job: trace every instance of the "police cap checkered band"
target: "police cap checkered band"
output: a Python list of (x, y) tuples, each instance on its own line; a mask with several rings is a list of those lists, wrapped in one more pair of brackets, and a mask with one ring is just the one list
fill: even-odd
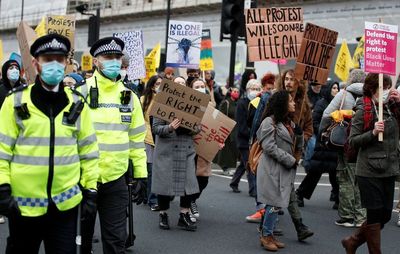
[(99, 40), (93, 45), (90, 51), (91, 55), (95, 57), (102, 54), (114, 54), (123, 55), (124, 43), (121, 39), (114, 37), (107, 37)]
[(70, 50), (71, 46), (68, 38), (65, 37), (61, 35), (55, 34), (49, 34), (38, 38), (32, 45), (30, 49), (30, 52), (32, 56), (37, 57), (38, 55), (47, 54), (58, 54), (67, 55)]

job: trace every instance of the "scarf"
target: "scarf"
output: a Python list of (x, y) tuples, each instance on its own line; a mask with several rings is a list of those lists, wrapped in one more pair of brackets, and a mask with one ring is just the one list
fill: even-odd
[(364, 131), (372, 130), (373, 128), (373, 122), (374, 118), (372, 108), (372, 103), (373, 103), (370, 97), (365, 97), (367, 96), (363, 97), (364, 109)]

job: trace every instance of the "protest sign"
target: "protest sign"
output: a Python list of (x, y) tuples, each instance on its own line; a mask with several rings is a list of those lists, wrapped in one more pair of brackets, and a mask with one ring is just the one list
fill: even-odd
[(365, 22), (365, 51), (364, 55), (365, 63), (365, 71), (368, 72), (379, 73), (391, 75), (396, 75), (396, 54), (397, 44), (398, 26), (379, 23)]
[(92, 56), (88, 53), (84, 53), (81, 58), (81, 67), (82, 71), (89, 71), (93, 69), (93, 60)]
[(168, 40), (167, 55), (166, 66), (169, 66), (179, 68), (192, 68), (196, 69), (199, 68), (200, 58), (200, 50), (202, 31), (202, 23), (194, 22), (181, 21), (171, 20), (169, 24), (168, 35)]
[(159, 67), (161, 52), (161, 47), (160, 43), (158, 43), (145, 58), (145, 63), (146, 73), (145, 82), (147, 82), (150, 78), (152, 76), (157, 74), (157, 68)]
[(188, 87), (178, 84), (164, 78), (160, 87), (160, 92), (156, 94), (154, 101), (150, 109), (150, 115), (164, 120), (170, 122), (177, 118), (181, 121), (181, 127), (195, 131), (199, 128), (201, 121), (206, 110), (207, 106), (211, 99), (210, 95), (205, 94)]
[(212, 47), (211, 34), (211, 30), (209, 29), (205, 29), (207, 30), (202, 30), (201, 50), (200, 59), (200, 70), (203, 71), (213, 70), (214, 69), (214, 65), (212, 55)]
[(336, 60), (334, 72), (342, 81), (346, 82), (348, 78), (350, 70), (354, 67), (353, 64), (349, 49), (345, 40), (344, 39), (341, 46)]
[(22, 61), (24, 68), (25, 76), (28, 83), (29, 84), (34, 83), (36, 76), (36, 70), (32, 64), (32, 56), (30, 53), (30, 47), (36, 39), (37, 37), (36, 33), (25, 21), (21, 21), (18, 26), (16, 34), (19, 44), (20, 52), (22, 57)]
[(4, 56), (3, 49), (2, 40), (0, 40), (0, 63), (2, 61)]
[(365, 36), (362, 36), (358, 43), (358, 44), (353, 55), (353, 60), (352, 58), (354, 68), (358, 68), (364, 70), (364, 52)]
[(297, 79), (324, 85), (326, 82), (329, 75), (329, 71), (335, 51), (336, 43), (338, 35), (338, 32), (322, 27), (309, 23), (307, 23), (303, 37), (300, 52), (296, 62), (295, 75)]
[(135, 80), (140, 79), (146, 77), (146, 72), (144, 60), (143, 36), (142, 30), (135, 30), (137, 31), (132, 31), (120, 33), (115, 33), (114, 36), (119, 38), (123, 40), (125, 44), (125, 49), (124, 49), (127, 53), (129, 57), (129, 66), (127, 70), (127, 73), (129, 80)]
[(70, 40), (71, 46), (71, 48), (72, 52), (74, 48), (75, 34), (75, 17), (71, 15), (51, 15), (47, 17), (46, 22), (46, 34), (49, 34), (54, 33), (62, 35), (66, 37)]
[(194, 141), (197, 154), (202, 157), (208, 161), (212, 161), (219, 150), (219, 144), (224, 143), (227, 138), (236, 124), (237, 123), (209, 104), (201, 122), (201, 132), (194, 137)]
[(245, 14), (246, 22), (246, 30), (249, 59), (250, 62), (277, 59), (297, 59), (299, 52), (304, 29), (303, 20), (303, 9), (299, 7), (286, 7), (284, 8), (257, 8), (247, 9)]

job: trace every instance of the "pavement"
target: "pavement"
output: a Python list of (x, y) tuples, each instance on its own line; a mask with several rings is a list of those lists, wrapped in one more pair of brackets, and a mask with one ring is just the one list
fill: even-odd
[[(145, 254), (163, 253), (168, 254), (221, 254), (228, 254), (267, 253), (260, 245), (257, 230), (257, 224), (245, 223), (245, 217), (254, 212), (254, 199), (248, 196), (247, 180), (243, 179), (239, 187), (243, 192), (237, 194), (232, 192), (229, 187), (230, 177), (223, 175), (221, 170), (213, 170), (213, 175), (210, 179), (209, 184), (199, 200), (198, 205), (201, 217), (198, 223), (198, 230), (194, 232), (189, 232), (178, 229), (176, 225), (178, 221), (179, 208), (179, 198), (174, 200), (169, 211), (171, 230), (167, 231), (158, 229), (158, 213), (150, 211), (148, 207), (144, 205), (134, 207), (136, 241), (134, 247), (126, 253)], [(278, 238), (286, 244), (286, 248), (278, 251), (280, 253), (290, 253), (325, 254), (345, 253), (340, 243), (341, 239), (352, 233), (353, 229), (344, 228), (334, 225), (334, 221), (338, 219), (337, 211), (331, 209), (333, 203), (329, 202), (330, 188), (327, 175), (323, 176), (311, 200), (305, 202), (305, 207), (301, 209), (304, 221), (316, 234), (305, 242), (298, 242), (295, 230), (287, 211), (283, 216), (279, 216), (280, 222), (279, 227), (284, 230), (284, 235)], [(398, 254), (400, 229), (396, 226), (397, 218), (397, 213), (393, 213), (392, 221), (388, 223), (382, 233), (382, 252), (386, 254)], [(2, 224), (0, 228), (0, 253), (4, 253), (8, 229), (7, 224)], [(300, 183), (305, 174), (299, 169), (296, 179), (296, 186)], [(94, 248), (94, 253), (102, 253), (101, 243), (95, 243)], [(367, 246), (363, 245), (357, 253), (368, 253)], [(98, 224), (95, 235), (100, 236)], [(398, 198), (398, 187), (394, 196)], [(40, 253), (44, 253), (43, 248)]]

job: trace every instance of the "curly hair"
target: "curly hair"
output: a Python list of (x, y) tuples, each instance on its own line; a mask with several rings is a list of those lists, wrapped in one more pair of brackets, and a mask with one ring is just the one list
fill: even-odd
[(267, 84), (274, 84), (276, 79), (275, 75), (270, 72), (269, 72), (265, 74), (261, 80), (261, 83), (263, 87)]
[(154, 96), (154, 94), (153, 89), (158, 79), (162, 77), (158, 75), (153, 75), (148, 81), (146, 85), (145, 89), (143, 93), (143, 98), (144, 96), (142, 108), (143, 112), (146, 112)]
[(273, 116), (275, 122), (277, 123), (281, 122), (285, 122), (288, 120), (289, 116), (289, 94), (290, 93), (285, 90), (281, 90), (273, 94), (270, 99), (269, 99), (267, 104), (263, 113), (262, 120), (263, 120), (268, 117)]

